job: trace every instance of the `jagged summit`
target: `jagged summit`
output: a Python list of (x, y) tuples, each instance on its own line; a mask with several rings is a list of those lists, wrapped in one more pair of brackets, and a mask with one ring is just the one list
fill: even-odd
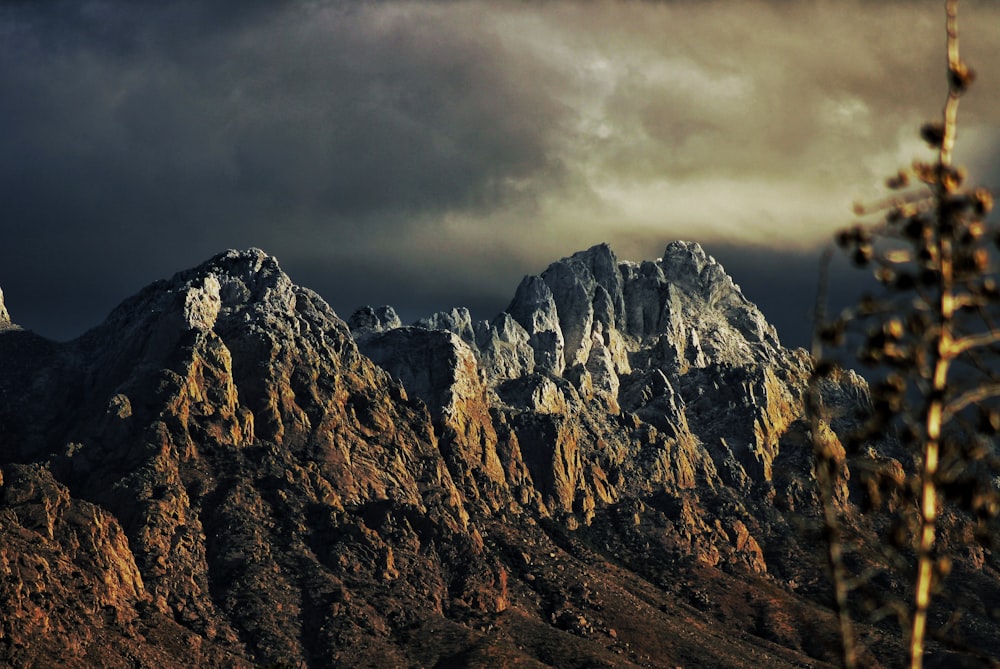
[(281, 270), (275, 258), (256, 248), (243, 251), (228, 250), (191, 269), (179, 272), (169, 279), (156, 281), (118, 306), (97, 330), (115, 328), (152, 319), (159, 321), (162, 327), (184, 330), (194, 329), (209, 330), (213, 328), (218, 318), (228, 318), (238, 313), (247, 319), (267, 313), (286, 313), (295, 309), (295, 293), (312, 292), (293, 285), (289, 277)]
[(275, 342), (284, 338), (294, 341), (328, 334), (330, 339), (347, 341), (353, 347), (348, 328), (322, 298), (311, 290), (294, 284), (275, 258), (256, 248), (241, 251), (228, 250), (191, 269), (179, 272), (170, 278), (154, 282), (115, 308), (104, 322), (86, 333), (78, 340), (77, 347), (85, 356), (111, 354), (107, 365), (117, 365), (122, 360), (156, 359), (188, 340), (196, 333), (213, 333), (227, 341), (244, 341)]
[[(360, 308), (349, 321), (361, 351), (400, 380), (412, 395), (429, 400), (432, 414), (442, 419), (449, 390), (485, 382), (491, 406), (551, 415), (575, 415), (591, 404), (613, 414), (632, 414), (681, 440), (697, 440), (708, 445), (714, 465), (735, 487), (744, 488), (771, 480), (780, 434), (786, 429), (801, 398), (809, 365), (807, 353), (783, 349), (773, 328), (716, 261), (697, 243), (679, 241), (668, 244), (662, 256), (654, 261), (619, 261), (608, 244), (597, 245), (552, 263), (538, 275), (524, 276), (506, 310), (492, 320), (473, 323), (468, 309), (457, 308), (418, 320), (413, 326), (402, 326), (392, 307)], [(468, 363), (456, 366), (455, 360), (476, 360), (474, 372)], [(717, 411), (722, 404), (730, 408), (729, 414)], [(548, 501), (559, 507), (558, 496)]]
[(374, 307), (367, 306), (356, 310), (348, 320), (348, 324), (355, 338), (363, 338), (371, 334), (375, 334), (397, 328), (402, 327), (402, 322), (395, 310), (390, 306)]
[[(637, 368), (657, 367), (671, 373), (714, 365), (741, 366), (772, 363), (781, 347), (777, 334), (755, 305), (748, 300), (718, 262), (694, 242), (670, 242), (660, 259), (640, 262), (619, 261), (608, 244), (597, 245), (553, 263), (539, 275), (527, 275), (518, 286), (507, 310), (492, 320), (473, 323), (467, 308), (457, 308), (418, 320), (415, 327), (450, 331), (471, 347), (480, 360), (490, 382), (496, 384), (534, 372), (569, 377), (579, 386), (595, 383), (612, 394), (618, 389), (618, 377)], [(349, 321), (357, 339), (402, 326), (391, 307), (363, 307)]]

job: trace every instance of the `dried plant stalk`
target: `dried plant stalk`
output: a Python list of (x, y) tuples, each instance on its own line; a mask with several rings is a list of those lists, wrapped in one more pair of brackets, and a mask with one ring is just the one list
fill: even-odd
[[(1000, 329), (991, 310), (1000, 308), (1000, 292), (984, 221), (992, 206), (992, 197), (983, 189), (963, 189), (964, 172), (953, 166), (959, 101), (974, 80), (974, 72), (962, 61), (959, 53), (958, 0), (945, 0), (948, 92), (940, 121), (921, 127), (921, 135), (937, 152), (934, 164), (914, 163), (911, 174), (903, 169), (886, 182), (894, 190), (917, 187), (871, 206), (856, 206), (858, 216), (885, 213), (876, 224), (860, 223), (838, 234), (836, 240), (856, 265), (872, 269), (885, 294), (881, 298), (867, 296), (832, 322), (825, 322), (823, 307), (829, 254), (824, 256), (813, 353), (817, 361), (809, 396), (817, 477), (829, 547), (828, 558), (842, 643), (842, 665), (855, 668), (859, 651), (852, 626), (850, 595), (859, 579), (851, 579), (845, 565), (841, 514), (834, 495), (840, 465), (821, 437), (824, 416), (821, 386), (824, 377), (836, 371), (838, 361), (824, 358), (823, 344), (838, 348), (862, 342), (856, 360), (873, 368), (887, 370), (886, 376), (872, 387), (872, 417), (854, 441), (856, 449), (882, 435), (895, 433), (899, 442), (912, 443), (913, 475), (874, 472), (871, 496), (877, 506), (886, 480), (900, 499), (913, 501), (896, 506), (893, 522), (896, 554), (883, 558), (887, 568), (898, 570), (908, 554), (916, 562), (909, 607), (897, 600), (876, 607), (881, 611), (898, 611), (907, 636), (907, 666), (922, 669), (928, 635), (928, 612), (938, 582), (951, 563), (938, 555), (938, 524), (946, 489), (955, 488), (961, 476), (975, 475), (975, 465), (1000, 462), (991, 449), (955, 448), (955, 442), (972, 443), (975, 437), (1000, 432), (1000, 411), (984, 410), (983, 402), (1000, 396)], [(995, 488), (990, 494), (971, 495), (955, 508), (979, 518), (996, 515), (1000, 503)], [(969, 427), (967, 414), (979, 405), (980, 427)], [(905, 511), (915, 507), (915, 517)]]

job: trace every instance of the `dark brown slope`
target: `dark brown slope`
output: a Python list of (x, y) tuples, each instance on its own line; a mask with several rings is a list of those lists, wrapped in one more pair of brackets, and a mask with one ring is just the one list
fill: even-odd
[[(673, 248), (674, 265), (619, 267), (604, 246), (547, 275), (551, 288), (529, 281), (511, 310), (534, 329), (530, 334), (508, 314), (467, 342), (460, 328), (391, 328), (362, 339), (363, 356), (346, 325), (312, 292), (297, 286), (262, 251), (228, 252), (129, 298), (101, 326), (69, 344), (55, 344), (13, 327), (0, 330), (0, 629), (0, 664), (15, 666), (520, 666), (787, 667), (822, 666), (834, 656), (817, 544), (793, 514), (811, 514), (807, 451), (798, 414), (807, 360), (780, 347), (722, 271), (689, 247)], [(851, 407), (864, 388), (848, 378), (828, 398)], [(891, 656), (892, 639), (876, 644)]]
[[(121, 306), (104, 325), (73, 344), (55, 347), (16, 330), (6, 332), (4, 393), (14, 398), (4, 415), (4, 461), (45, 461), (31, 476), (5, 476), (4, 493), (13, 503), (28, 493), (18, 489), (59, 485), (63, 506), (97, 509), (124, 532), (120, 549), (134, 559), (136, 591), (120, 594), (123, 602), (169, 620), (243, 661), (329, 662), (341, 647), (387, 652), (378, 640), (390, 611), (375, 612), (367, 597), (381, 598), (404, 619), (424, 612), (407, 608), (406, 601), (419, 601), (431, 612), (464, 593), (478, 577), (488, 584), (494, 577), (439, 453), (424, 410), (406, 401), (402, 389), (357, 352), (344, 326), (316, 295), (292, 285), (270, 257), (254, 252), (221, 256), (197, 270), (153, 286)], [(9, 617), (4, 637), (15, 665), (27, 662), (49, 642), (27, 636)], [(402, 515), (391, 543), (365, 524), (389, 510)], [(399, 579), (393, 548), (418, 550), (423, 542), (427, 555)], [(54, 618), (80, 607), (71, 597), (50, 599), (42, 611)], [(22, 533), (35, 527), (16, 513), (3, 531)], [(38, 503), (44, 508), (61, 505), (45, 496)], [(69, 572), (56, 575), (67, 585), (75, 580)], [(359, 580), (356, 597), (344, 580)], [(96, 570), (93, 577), (104, 580), (107, 570)], [(350, 615), (330, 615), (345, 606)]]

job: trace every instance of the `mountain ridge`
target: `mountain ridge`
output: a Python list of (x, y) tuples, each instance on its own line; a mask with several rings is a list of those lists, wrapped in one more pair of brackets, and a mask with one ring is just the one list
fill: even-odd
[[(71, 342), (56, 343), (12, 326), (0, 333), (0, 603), (9, 614), (0, 623), (0, 661), (15, 666), (373, 666), (567, 666), (820, 667), (837, 660), (818, 536), (801, 529), (818, 518), (802, 399), (811, 364), (805, 351), (783, 349), (772, 327), (700, 245), (677, 242), (657, 261), (619, 262), (606, 244), (572, 255), (521, 282), (508, 309), (489, 322), (473, 323), (467, 310), (444, 311), (405, 327), (390, 308), (361, 308), (345, 322), (314, 291), (295, 285), (272, 257), (257, 249), (225, 252), (128, 297), (104, 322)], [(843, 408), (827, 433), (833, 443), (864, 414), (868, 394), (863, 379), (848, 371), (823, 387), (825, 402)], [(867, 629), (881, 652), (867, 663), (878, 667), (900, 643), (890, 631)], [(844, 486), (836, 492), (843, 506), (859, 493)]]

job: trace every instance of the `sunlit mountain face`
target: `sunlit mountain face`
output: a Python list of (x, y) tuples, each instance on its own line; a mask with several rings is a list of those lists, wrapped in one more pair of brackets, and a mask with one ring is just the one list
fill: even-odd
[[(486, 321), (460, 307), (432, 313), (406, 326), (391, 306), (362, 306), (343, 321), (316, 292), (295, 282), (274, 257), (257, 248), (226, 251), (137, 292), (81, 337), (61, 344), (19, 327), (17, 310), (0, 304), (0, 645), (3, 666), (299, 666), (455, 666), (766, 667), (838, 666), (840, 653), (813, 456), (813, 433), (820, 434), (841, 475), (829, 498), (850, 538), (849, 566), (862, 572), (860, 600), (907, 606), (909, 572), (894, 569), (892, 510), (899, 496), (873, 505), (871, 471), (898, 472), (911, 465), (907, 451), (885, 435), (868, 435), (860, 447), (851, 440), (872, 411), (867, 382), (850, 370), (824, 377), (815, 397), (829, 411), (814, 422), (803, 412), (813, 361), (804, 350), (782, 346), (780, 334), (716, 259), (695, 242), (673, 241), (645, 262), (621, 260), (607, 243), (579, 251), (522, 278), (503, 309)], [(971, 666), (999, 654), (1000, 629), (990, 609), (1000, 594), (997, 558), (980, 539), (998, 529), (949, 505), (943, 505), (936, 548), (949, 558), (950, 572), (931, 610), (930, 666)], [(898, 666), (906, 638), (895, 618), (868, 619), (860, 609), (856, 622), (862, 667)]]

